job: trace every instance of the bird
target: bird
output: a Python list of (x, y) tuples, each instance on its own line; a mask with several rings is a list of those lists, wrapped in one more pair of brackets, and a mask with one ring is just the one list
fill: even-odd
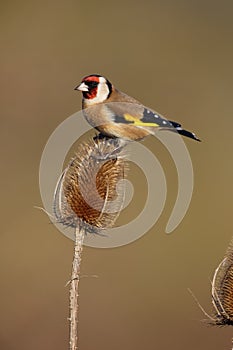
[(128, 141), (139, 141), (152, 134), (154, 135), (158, 130), (168, 130), (198, 141), (201, 141), (195, 134), (182, 128), (181, 124), (174, 121), (168, 120), (158, 113), (147, 107), (134, 98), (120, 91), (106, 78), (98, 74), (92, 74), (84, 77), (79, 85), (75, 87), (75, 90), (81, 91), (83, 95), (82, 102), (82, 108), (84, 116), (89, 124), (100, 132), (100, 136), (110, 138), (117, 138)]

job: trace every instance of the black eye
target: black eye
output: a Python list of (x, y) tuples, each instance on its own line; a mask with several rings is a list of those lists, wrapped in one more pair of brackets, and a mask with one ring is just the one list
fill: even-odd
[(92, 81), (87, 81), (89, 82), (85, 82), (88, 86), (90, 89), (96, 88), (98, 84), (98, 82)]

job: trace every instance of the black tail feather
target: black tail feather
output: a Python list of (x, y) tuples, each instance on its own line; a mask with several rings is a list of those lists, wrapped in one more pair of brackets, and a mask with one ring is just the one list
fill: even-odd
[(173, 128), (170, 129), (171, 131), (178, 132), (180, 135), (185, 136), (187, 137), (195, 140), (200, 142), (202, 141), (198, 138), (197, 138), (195, 134), (184, 129), (182, 129), (181, 124), (178, 123), (174, 121), (169, 120), (169, 121), (173, 127)]
[(181, 128), (182, 127), (176, 127), (175, 129), (179, 134), (195, 140), (200, 142), (202, 141), (198, 138), (197, 137), (194, 133), (191, 132)]

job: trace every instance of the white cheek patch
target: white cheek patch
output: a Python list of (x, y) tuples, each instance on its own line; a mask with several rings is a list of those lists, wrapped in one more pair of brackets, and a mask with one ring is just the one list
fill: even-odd
[(107, 84), (105, 78), (101, 77), (99, 79), (98, 89), (97, 87), (97, 93), (96, 97), (95, 97), (91, 99), (85, 99), (85, 103), (88, 105), (97, 104), (95, 103), (100, 103), (106, 100), (109, 94), (109, 89)]

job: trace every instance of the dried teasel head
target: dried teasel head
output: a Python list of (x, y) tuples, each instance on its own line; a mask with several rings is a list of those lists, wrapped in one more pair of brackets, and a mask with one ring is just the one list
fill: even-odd
[(232, 241), (226, 253), (224, 258), (215, 270), (212, 282), (212, 301), (214, 308), (214, 313), (212, 316), (207, 313), (200, 304), (192, 292), (189, 290), (192, 295), (196, 301), (198, 305), (202, 311), (207, 317), (208, 324), (213, 325), (220, 326), (233, 325), (233, 241)]
[(226, 253), (224, 258), (215, 271), (212, 283), (212, 301), (215, 309), (215, 313), (212, 324), (223, 326), (226, 325), (233, 325), (233, 242), (231, 242), (229, 247)]
[(125, 189), (122, 181), (125, 177), (127, 166), (124, 157), (123, 145), (121, 140), (115, 139), (102, 138), (98, 136), (80, 145), (76, 154), (62, 174), (57, 184), (54, 197), (54, 210), (57, 220), (64, 225), (75, 227), (81, 225), (85, 228), (86, 232), (95, 232), (112, 227), (120, 213), (124, 202)]

